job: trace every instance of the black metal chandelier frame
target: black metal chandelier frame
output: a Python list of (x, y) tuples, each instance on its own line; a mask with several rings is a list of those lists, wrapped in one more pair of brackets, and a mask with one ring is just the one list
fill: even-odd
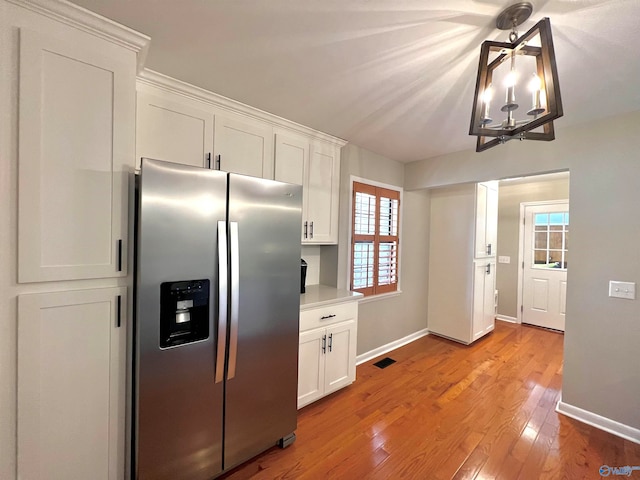
[[(532, 9), (529, 3), (523, 2), (510, 7), (500, 14), (497, 21), (497, 27), (503, 29), (512, 28), (508, 42), (484, 41), (481, 49), (470, 129), (469, 134), (478, 136), (476, 150), (480, 152), (513, 139), (552, 141), (555, 137), (553, 121), (563, 115), (563, 111), (552, 36), (549, 18), (544, 18), (519, 38), (515, 28), (529, 17)], [(485, 92), (490, 91), (495, 69), (507, 61), (511, 60), (512, 69), (518, 55), (534, 56), (540, 86), (538, 92), (538, 98), (543, 100), (527, 112), (531, 119), (517, 122), (512, 118), (512, 110), (519, 108), (516, 103), (510, 104), (507, 91), (507, 103), (500, 109), (507, 114), (507, 120), (497, 125), (489, 125), (490, 119), (487, 112), (488, 102)], [(534, 46), (532, 40), (539, 35), (539, 46)], [(541, 127), (542, 131), (534, 132), (530, 131)], [(492, 52), (494, 56), (490, 59)]]

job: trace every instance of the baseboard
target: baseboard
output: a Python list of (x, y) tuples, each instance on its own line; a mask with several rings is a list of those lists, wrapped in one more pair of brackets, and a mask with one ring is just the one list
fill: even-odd
[(514, 317), (503, 315), (498, 314), (495, 316), (496, 320), (499, 320), (511, 323), (518, 323), (518, 319)]
[(356, 357), (356, 365), (359, 365), (379, 356), (389, 352), (412, 342), (429, 334), (429, 330), (425, 328), (400, 339), (394, 341), (362, 354)]
[(560, 400), (557, 404), (556, 411), (569, 417), (630, 441), (636, 443), (640, 444), (640, 430), (588, 411), (563, 402)]

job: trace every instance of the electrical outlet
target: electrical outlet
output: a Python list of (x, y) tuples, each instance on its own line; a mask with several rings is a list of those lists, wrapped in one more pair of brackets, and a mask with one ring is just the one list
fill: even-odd
[(612, 297), (635, 300), (635, 282), (609, 281), (609, 296)]

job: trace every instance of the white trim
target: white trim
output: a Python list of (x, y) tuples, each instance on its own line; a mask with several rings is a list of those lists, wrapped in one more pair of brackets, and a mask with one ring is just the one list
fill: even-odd
[(138, 75), (137, 82), (157, 88), (198, 101), (207, 103), (234, 113), (238, 113), (276, 126), (285, 128), (332, 144), (339, 147), (346, 145), (347, 141), (313, 129), (270, 113), (188, 83), (149, 69), (144, 69)]
[(564, 402), (561, 399), (556, 406), (556, 412), (567, 416), (584, 423), (632, 442), (640, 444), (640, 430), (599, 415)]
[(525, 227), (524, 223), (525, 213), (525, 208), (529, 206), (546, 205), (565, 203), (570, 206), (569, 199), (561, 199), (557, 200), (540, 201), (526, 202), (520, 202), (518, 249), (518, 269), (517, 300), (517, 323), (522, 323), (523, 313), (522, 309), (523, 301), (524, 277), (524, 269), (522, 266), (524, 259), (524, 255)]
[(346, 285), (351, 289), (352, 248), (351, 242), (353, 231), (352, 227), (353, 201), (353, 186), (354, 182), (362, 183), (399, 192), (400, 198), (400, 206), (398, 231), (399, 243), (398, 247), (400, 254), (400, 262), (398, 266), (399, 273), (396, 291), (383, 294), (365, 297), (359, 303), (366, 303), (367, 299), (381, 299), (398, 294), (402, 294), (401, 283), (402, 274), (403, 242), (403, 234), (404, 206), (403, 197), (404, 189), (400, 186), (384, 183), (353, 175), (350, 175), (349, 186), (348, 223), (348, 260)]
[(425, 328), (409, 335), (381, 346), (370, 351), (357, 356), (356, 359), (356, 365), (359, 365), (384, 354), (408, 344), (422, 337), (429, 335), (429, 331)]
[(505, 315), (502, 315), (498, 314), (495, 316), (496, 320), (498, 320), (503, 321), (511, 323), (520, 323), (518, 320), (518, 318)]
[(389, 298), (389, 297), (393, 297), (401, 295), (403, 292), (400, 290), (396, 290), (396, 291), (375, 295), (368, 296), (364, 296), (357, 301), (360, 303), (368, 303)]
[(137, 54), (138, 71), (142, 70), (148, 52), (150, 37), (77, 5), (64, 0), (6, 0), (16, 5), (70, 26), (128, 49)]

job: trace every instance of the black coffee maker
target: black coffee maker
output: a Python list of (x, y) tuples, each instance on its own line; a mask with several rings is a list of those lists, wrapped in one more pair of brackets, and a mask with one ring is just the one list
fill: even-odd
[(305, 293), (306, 274), (307, 272), (307, 262), (303, 259), (301, 259), (301, 288), (300, 293)]

